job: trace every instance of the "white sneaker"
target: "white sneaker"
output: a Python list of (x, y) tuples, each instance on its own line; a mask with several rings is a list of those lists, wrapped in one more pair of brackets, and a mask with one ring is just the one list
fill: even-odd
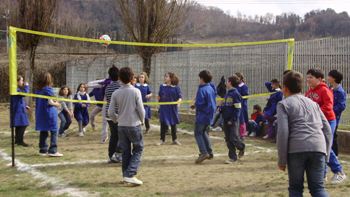
[(85, 135), (86, 131), (86, 128), (83, 128), (83, 132)]
[(230, 160), (226, 160), (225, 163), (226, 164), (232, 164), (236, 163), (236, 160), (228, 159)]
[(268, 137), (270, 136), (266, 135), (262, 138), (264, 139), (268, 139)]
[(165, 143), (165, 142), (161, 140), (160, 142), (155, 145), (159, 146), (166, 144)]
[(174, 142), (171, 144), (176, 145), (182, 146), (180, 145), (182, 145), (178, 140), (174, 140), (176, 141), (172, 141)]
[(58, 152), (55, 153), (49, 153), (48, 156), (53, 157), (61, 157), (64, 155)]
[(256, 137), (256, 133), (254, 132), (253, 132), (248, 136), (251, 137)]
[(215, 127), (217, 128), (213, 128), (212, 131), (217, 132), (221, 132), (222, 130), (222, 128), (220, 127)]
[(130, 177), (132, 178), (127, 177), (123, 177), (123, 182), (132, 184), (137, 185), (142, 185), (143, 183), (143, 182), (135, 177)]
[(79, 136), (82, 137), (84, 136), (84, 132), (79, 132)]
[(107, 142), (108, 138), (108, 136), (104, 137), (101, 139), (101, 144), (103, 144)]
[(334, 175), (331, 180), (331, 183), (334, 184), (339, 184), (345, 181), (346, 180), (346, 176), (343, 172), (339, 172), (335, 174)]

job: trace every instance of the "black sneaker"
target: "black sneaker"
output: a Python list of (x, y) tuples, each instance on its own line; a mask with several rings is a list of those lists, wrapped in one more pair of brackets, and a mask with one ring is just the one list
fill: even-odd
[(213, 153), (210, 153), (208, 159), (208, 160), (212, 160), (214, 157)]
[(204, 160), (209, 159), (210, 155), (209, 157), (209, 154), (200, 154), (199, 156), (195, 161), (196, 164), (199, 164), (203, 162)]
[(17, 143), (17, 145), (25, 147), (28, 147), (30, 145), (24, 142), (19, 142), (21, 143)]
[(244, 153), (244, 149), (243, 149), (239, 151), (238, 157), (241, 158), (243, 157), (245, 152)]

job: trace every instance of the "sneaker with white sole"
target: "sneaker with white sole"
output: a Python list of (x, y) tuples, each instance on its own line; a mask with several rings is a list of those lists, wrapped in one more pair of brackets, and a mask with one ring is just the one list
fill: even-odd
[(262, 138), (264, 139), (268, 139), (269, 137), (270, 136), (266, 135)]
[(123, 177), (123, 182), (135, 185), (141, 185), (144, 183), (142, 181), (138, 179), (134, 176), (135, 177)]
[(346, 180), (346, 176), (343, 172), (339, 172), (335, 174), (334, 175), (331, 180), (331, 183), (334, 184), (338, 184), (342, 183)]
[(79, 136), (82, 137), (84, 136), (84, 132), (79, 132)]
[(165, 142), (161, 140), (160, 142), (155, 145), (159, 146), (166, 144), (165, 143)]
[(58, 152), (55, 153), (49, 153), (48, 156), (53, 157), (61, 157), (64, 155)]
[(174, 145), (178, 145), (181, 146), (182, 145), (178, 140), (174, 140), (172, 144)]
[(85, 135), (86, 131), (86, 128), (83, 128), (83, 132)]
[(218, 126), (218, 127), (212, 129), (213, 132), (221, 132), (222, 130), (222, 128)]
[(230, 159), (228, 160), (227, 161), (226, 159), (225, 164), (232, 164), (236, 163), (236, 160)]
[(40, 156), (48, 156), (48, 153), (39, 153)]
[(249, 134), (249, 137), (256, 137), (256, 133), (255, 132), (251, 132), (253, 133)]

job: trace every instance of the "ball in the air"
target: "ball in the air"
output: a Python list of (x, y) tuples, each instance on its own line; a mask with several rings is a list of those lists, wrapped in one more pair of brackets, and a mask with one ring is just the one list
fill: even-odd
[[(111, 40), (110, 36), (106, 35), (102, 35), (98, 38), (101, 40), (106, 41), (111, 41)], [(107, 46), (110, 44), (107, 42), (102, 42), (102, 45)]]

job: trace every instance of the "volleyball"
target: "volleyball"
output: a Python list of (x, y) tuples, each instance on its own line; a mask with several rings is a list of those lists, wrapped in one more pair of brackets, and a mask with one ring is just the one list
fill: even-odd
[[(98, 38), (101, 40), (106, 41), (111, 41), (111, 40), (110, 36), (109, 36), (105, 34), (106, 35), (102, 35)], [(105, 46), (108, 46), (110, 44), (107, 42), (102, 42), (101, 44)]]

